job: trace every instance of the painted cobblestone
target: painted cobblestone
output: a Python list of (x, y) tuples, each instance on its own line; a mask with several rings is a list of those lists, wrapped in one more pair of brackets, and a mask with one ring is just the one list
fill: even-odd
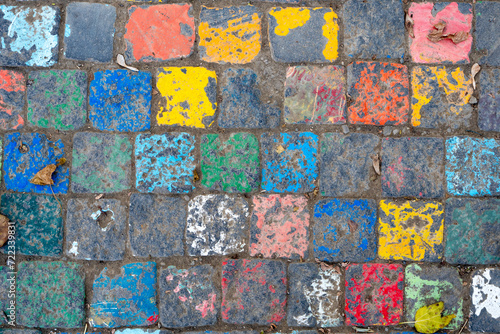
[(344, 68), (340, 66), (327, 66), (323, 67), (303, 66), (297, 66), (293, 67), (289, 67), (286, 74), (284, 106), (285, 114), (284, 119), (287, 124), (295, 124), (299, 123), (312, 124), (344, 124), (346, 121), (346, 86)]
[(317, 156), (318, 146), (318, 136), (309, 132), (303, 132), (301, 133), (282, 133), (278, 134), (270, 133), (265, 133), (261, 136), (262, 158), (262, 182), (261, 186), (264, 191), (275, 192), (296, 192), (300, 193), (309, 192), (314, 189), (316, 180), (318, 176)]
[(251, 256), (255, 256), (259, 254), (267, 258), (276, 257), (296, 259), (301, 258), (307, 258), (308, 254), (310, 217), (306, 207), (307, 201), (304, 196), (296, 195), (264, 195), (253, 197), (253, 214), (251, 218), (250, 241), (250, 247), (249, 251)]
[(105, 268), (93, 282), (93, 292), (89, 315), (89, 325), (96, 328), (112, 328), (130, 326), (147, 326), (155, 324), (158, 320), (159, 315), (156, 303), (156, 263), (152, 262), (146, 262), (142, 263), (133, 263), (127, 264), (121, 267), (118, 273), (111, 269)]
[(33, 261), (31, 262), (21, 262), (18, 266), (16, 295), (16, 320), (18, 325), (29, 327), (46, 328), (78, 328), (82, 327), (85, 317), (84, 301), (85, 297), (85, 290), (84, 285), (85, 277), (82, 266), (72, 262), (51, 262)]
[(66, 9), (66, 20), (64, 32), (64, 54), (66, 58), (84, 61), (111, 62), (113, 54), (113, 41), (115, 30), (116, 8), (111, 5), (105, 4), (78, 2), (74, 2), (69, 4)]
[(338, 59), (338, 34), (339, 28), (337, 20), (339, 15), (331, 8), (321, 7), (312, 8), (302, 7), (289, 7), (285, 8), (279, 7), (275, 7), (270, 10), (268, 15), (269, 25), (269, 39), (271, 50), (271, 54), (276, 61), (289, 63), (294, 62), (330, 62)]
[(183, 235), (186, 224), (186, 216), (185, 209), (186, 203), (183, 199), (159, 196), (148, 194), (132, 194), (130, 198), (129, 221), (129, 240), (132, 253), (134, 256), (145, 257), (151, 256), (155, 257), (184, 256)]
[(214, 122), (217, 105), (216, 99), (217, 81), (215, 72), (202, 67), (165, 67), (157, 70), (156, 79), (156, 86), (161, 96), (158, 107), (157, 121), (159, 125), (177, 125), (198, 128), (210, 127)]
[(363, 326), (376, 325), (386, 326), (398, 324), (402, 316), (403, 308), (403, 297), (404, 271), (402, 266), (397, 264), (352, 264), (346, 267), (345, 296), (345, 305), (346, 325), (350, 326), (355, 325)]
[(22, 116), (25, 103), (24, 96), (26, 89), (24, 73), (20, 72), (8, 70), (0, 70), (0, 130), (14, 130), (22, 128), (25, 122), (23, 116)]
[(41, 331), (37, 330), (23, 329), (17, 329), (1, 328), (0, 331), (0, 333), (5, 334), (41, 334)]
[(6, 189), (21, 192), (30, 192), (44, 194), (59, 194), (68, 192), (69, 174), (69, 170), (66, 164), (57, 167), (52, 177), (54, 185), (48, 186), (36, 185), (29, 182), (34, 176), (37, 173), (49, 164), (57, 164), (58, 159), (65, 158), (64, 145), (61, 140), (53, 141), (49, 140), (45, 134), (35, 133), (12, 133), (5, 136), (3, 167), (3, 173)]
[(131, 184), (131, 153), (132, 147), (130, 141), (126, 136), (101, 133), (80, 132), (75, 134), (73, 141), (72, 182), (72, 191), (78, 193), (93, 193), (104, 192), (108, 193), (119, 192), (130, 188)]
[(186, 242), (189, 255), (194, 256), (228, 255), (235, 253), (241, 253), (246, 249), (248, 236), (247, 218), (249, 214), (249, 204), (243, 198), (212, 194), (198, 196), (192, 199), (188, 205), (188, 211), (186, 233)]
[(136, 188), (142, 192), (167, 193), (186, 193), (191, 191), (193, 186), (193, 173), (195, 167), (194, 158), (194, 149), (195, 139), (193, 135), (186, 133), (167, 133), (169, 134), (155, 135), (140, 134), (136, 137), (135, 148)]
[(481, 54), (479, 62), (482, 64), (487, 64), (493, 66), (500, 66), (500, 47), (497, 43), (497, 37), (495, 33), (500, 27), (500, 23), (498, 20), (500, 13), (500, 4), (495, 2), (488, 2), (482, 1), (475, 5), (475, 32), (474, 36), (476, 49)]
[(500, 69), (482, 69), (479, 79), (480, 83), (480, 88), (478, 110), (478, 125), (481, 130), (486, 131), (495, 131), (500, 132)]
[(444, 143), (442, 139), (429, 137), (405, 137), (401, 138), (384, 138), (382, 141), (382, 164), (381, 168), (382, 192), (383, 196), (392, 197), (402, 197), (409, 196), (421, 198), (435, 198), (442, 197), (444, 193), (443, 180), (444, 182), (444, 168), (443, 164), (444, 148)]
[(246, 64), (256, 58), (260, 51), (261, 47), (261, 18), (262, 14), (253, 6), (235, 6), (219, 8), (215, 8), (202, 6), (200, 16), (200, 22), (198, 30), (200, 40), (199, 45), (200, 58), (205, 61), (210, 62), (240, 64)]
[(406, 122), (408, 117), (409, 97), (409, 85), (407, 69), (405, 65), (390, 63), (368, 62), (355, 62), (348, 65), (347, 82), (348, 80), (348, 93), (352, 99), (352, 103), (348, 108), (348, 116), (350, 123), (357, 124), (383, 125), (388, 124), (401, 124)]
[(471, 294), (472, 303), (470, 313), (470, 322), (469, 327), (471, 331), (497, 332), (500, 327), (500, 307), (498, 302), (500, 298), (500, 270), (493, 268), (486, 268), (475, 271), (472, 275)]
[(201, 153), (201, 161), (202, 185), (209, 189), (227, 192), (250, 192), (258, 189), (259, 183), (260, 169), (259, 154), (259, 145), (258, 140), (253, 134), (247, 133), (233, 133), (226, 139), (217, 134), (203, 135), (200, 147)]
[[(62, 252), (63, 230), (63, 219), (60, 204), (52, 195), (48, 196), (40, 196), (25, 194), (4, 193), (1, 197), (1, 210), (2, 214), (8, 217), (10, 221), (15, 223), (16, 229), (15, 239), (16, 250), (19, 254), (58, 257)], [(7, 253), (7, 244), (3, 248), (5, 253)]]
[(151, 74), (147, 72), (133, 72), (125, 70), (107, 70), (105, 71), (99, 71), (94, 73), (94, 79), (90, 82), (89, 93), (89, 118), (93, 126), (99, 130), (127, 132), (128, 131), (142, 131), (150, 129), (151, 104), (151, 87), (150, 83), (152, 78)]
[(274, 128), (279, 126), (281, 111), (276, 105), (262, 101), (260, 86), (260, 81), (256, 73), (250, 69), (229, 69), (223, 72), (222, 87), (222, 100), (218, 122), (219, 126), (226, 128)]
[(228, 259), (223, 261), (222, 266), (222, 304), (221, 313), (223, 322), (233, 324), (249, 324), (270, 325), (271, 323), (278, 324), (285, 318), (287, 298), (286, 291), (287, 282), (286, 275), (286, 269), (284, 263), (272, 260), (250, 260), (244, 259), (236, 260)]
[(500, 200), (496, 199), (486, 199), (484, 200), (474, 199), (451, 198), (446, 201), (446, 215), (445, 219), (446, 231), (446, 239), (445, 258), (448, 263), (457, 264), (495, 264), (500, 263), (500, 246), (498, 240), (500, 233)]
[(339, 293), (341, 290), (341, 276), (338, 268), (324, 269), (320, 269), (319, 265), (311, 263), (289, 264), (290, 280), (289, 306), (287, 314), (287, 321), (289, 326), (320, 327), (334, 327), (342, 325), (343, 320), (342, 311), (342, 301)]
[(358, 0), (352, 0), (347, 2), (344, 8), (345, 32), (344, 36), (345, 52), (349, 57), (355, 57), (363, 59), (380, 58), (391, 58), (396, 59), (403, 58), (404, 52), (405, 33), (404, 24), (404, 11), (400, 0), (372, 0), (368, 1)]
[(322, 261), (335, 262), (367, 262), (375, 259), (377, 250), (377, 238), (375, 232), (375, 226), (377, 219), (377, 203), (373, 200), (358, 199), (354, 200), (338, 199), (332, 199), (330, 200), (322, 200), (317, 203), (314, 208), (313, 243), (314, 257)]
[(214, 273), (214, 269), (209, 265), (202, 265), (192, 267), (188, 269), (179, 269), (172, 265), (161, 271), (160, 278), (160, 321), (162, 326), (172, 328), (211, 325), (215, 324), (219, 310), (217, 291), (213, 285)]
[(192, 5), (188, 4), (161, 4), (163, 5), (143, 6), (133, 6), (128, 9), (129, 17), (125, 26), (126, 32), (124, 36), (126, 49), (125, 54), (130, 61), (163, 61), (185, 57), (187, 57), (192, 53), (195, 39), (195, 35), (194, 18), (192, 14)]
[(448, 192), (453, 195), (468, 196), (500, 195), (500, 142), (494, 139), (479, 139), (468, 137), (459, 136), (446, 139), (446, 179)]
[(71, 258), (75, 259), (109, 261), (115, 261), (120, 260), (124, 257), (125, 249), (126, 207), (119, 200), (111, 199), (90, 200), (82, 199), (70, 199), (68, 202), (68, 210), (66, 222), (65, 239), (65, 254)]
[(28, 79), (31, 83), (27, 88), (27, 95), (28, 109), (27, 118), (30, 123), (35, 126), (45, 128), (52, 128), (58, 130), (76, 130), (84, 126), (87, 118), (87, 75), (84, 71), (68, 70), (53, 70), (49, 71), (38, 71), (30, 73)]

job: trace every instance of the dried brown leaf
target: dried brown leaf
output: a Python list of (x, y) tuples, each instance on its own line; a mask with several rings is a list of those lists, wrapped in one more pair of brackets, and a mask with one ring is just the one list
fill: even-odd
[(446, 23), (441, 21), (435, 25), (433, 30), (427, 36), (429, 40), (436, 43), (444, 39), (449, 39), (455, 44), (461, 43), (462, 42), (468, 39), (469, 35), (469, 33), (465, 31), (461, 31), (451, 34), (445, 34), (444, 31), (446, 27)]
[(476, 63), (472, 66), (471, 71), (471, 75), (473, 87), (475, 90), (476, 86), (475, 77), (477, 73), (481, 70), (481, 68), (479, 64)]
[(410, 14), (406, 13), (405, 18), (405, 25), (410, 37), (413, 38), (415, 38), (414, 31), (413, 26), (414, 28), (414, 21)]
[(193, 172), (193, 176), (194, 182), (197, 182), (200, 178), (197, 171), (195, 169)]
[(469, 37), (469, 33), (464, 31), (459, 31), (458, 33), (452, 34), (447, 35), (447, 37), (451, 39), (454, 44), (457, 44), (464, 41)]
[(376, 174), (379, 175), (381, 175), (380, 168), (380, 162), (381, 164), (380, 158), (378, 152), (376, 155), (372, 156), (371, 155), (372, 161), (372, 165)]
[(52, 179), (52, 175), (56, 169), (57, 166), (54, 164), (49, 164), (41, 170), (35, 174), (35, 176), (29, 182), (37, 185), (54, 185), (54, 181)]
[(1, 247), (7, 242), (8, 238), (8, 229), (9, 223), (8, 225), (9, 219), (5, 216), (0, 214), (0, 247)]

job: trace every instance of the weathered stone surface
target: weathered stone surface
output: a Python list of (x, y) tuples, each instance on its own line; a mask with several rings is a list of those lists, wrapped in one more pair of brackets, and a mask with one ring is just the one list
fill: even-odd
[(377, 237), (375, 233), (375, 226), (377, 218), (377, 206), (374, 200), (355, 199), (357, 200), (336, 199), (330, 200), (322, 200), (317, 203), (314, 208), (313, 243), (314, 257), (322, 261), (335, 262), (367, 262), (375, 259), (377, 250)]
[[(169, 330), (163, 330), (165, 329), (160, 330), (150, 329), (130, 328), (125, 328), (127, 329), (117, 330), (114, 332), (117, 334), (172, 334), (173, 332)], [(97, 334), (99, 333), (94, 333)]]
[[(21, 329), (15, 329), (5, 328), (1, 328), (0, 331), (0, 333), (5, 334), (41, 334), (41, 331), (37, 330)], [(96, 333), (88, 333), (91, 334), (98, 334)]]
[(186, 269), (179, 269), (172, 265), (161, 271), (160, 278), (160, 321), (162, 326), (175, 328), (184, 327), (212, 325), (217, 321), (217, 317), (219, 310), (219, 305), (217, 302), (217, 291), (213, 285), (214, 273), (214, 269), (209, 265), (201, 265)]
[(478, 116), (478, 125), (481, 130), (486, 131), (493, 131), (500, 132), (500, 69), (495, 69), (485, 68), (480, 71), (479, 78), (480, 88), (479, 93)]
[(493, 268), (486, 268), (475, 271), (472, 276), (471, 293), (471, 306), (469, 322), (469, 327), (471, 331), (488, 332), (497, 332), (500, 327), (500, 305), (498, 301), (500, 300), (500, 270)]
[(13, 130), (22, 128), (24, 125), (23, 111), (25, 103), (24, 94), (26, 90), (25, 77), (22, 72), (7, 70), (0, 70), (0, 130)]
[(475, 46), (480, 55), (479, 61), (481, 64), (485, 64), (493, 66), (500, 66), (500, 47), (497, 43), (497, 38), (496, 33), (500, 28), (500, 22), (497, 20), (500, 15), (500, 4), (496, 2), (481, 1), (475, 5), (475, 20), (474, 38), (476, 43)]
[(119, 200), (111, 199), (90, 200), (82, 199), (69, 199), (68, 204), (65, 234), (65, 254), (71, 258), (88, 260), (111, 261), (115, 261), (123, 259), (125, 249), (126, 207)]

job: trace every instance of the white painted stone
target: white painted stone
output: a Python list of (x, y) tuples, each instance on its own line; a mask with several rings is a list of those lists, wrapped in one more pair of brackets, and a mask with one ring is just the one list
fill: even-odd
[(471, 314), (475, 313), (476, 316), (479, 316), (483, 309), (496, 319), (500, 318), (500, 287), (490, 284), (491, 278), (491, 273), (492, 269), (484, 269), (479, 271), (472, 277), (472, 303), (474, 306), (471, 311)]
[(316, 318), (318, 326), (323, 327), (333, 327), (341, 325), (342, 314), (340, 309), (341, 283), (341, 276), (333, 269), (326, 270), (320, 270), (319, 275), (321, 276), (313, 281), (310, 287), (304, 287), (304, 294), (308, 302), (310, 310), (314, 317)]

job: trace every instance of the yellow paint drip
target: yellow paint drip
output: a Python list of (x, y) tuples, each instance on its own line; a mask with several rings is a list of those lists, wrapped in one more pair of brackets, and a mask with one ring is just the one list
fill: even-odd
[(158, 124), (165, 125), (177, 125), (201, 128), (206, 128), (202, 121), (204, 117), (215, 115), (216, 107), (209, 99), (205, 90), (209, 83), (209, 78), (216, 80), (216, 72), (200, 67), (166, 67), (159, 70), (157, 76), (157, 87), (159, 92), (163, 98), (160, 102), (157, 118)]
[(296, 28), (303, 26), (310, 18), (310, 9), (306, 8), (301, 8), (291, 7), (285, 8), (275, 7), (270, 10), (269, 14), (273, 16), (276, 20), (277, 24), (276, 23), (275, 34), (279, 36), (284, 36), (288, 35), (289, 31)]
[(339, 28), (337, 20), (338, 17), (336, 13), (332, 11), (333, 12), (325, 13), (324, 18), (326, 23), (323, 27), (323, 36), (325, 36), (327, 40), (327, 43), (324, 50), (323, 49), (323, 54), (326, 59), (330, 61), (337, 59), (338, 55), (338, 34)]

